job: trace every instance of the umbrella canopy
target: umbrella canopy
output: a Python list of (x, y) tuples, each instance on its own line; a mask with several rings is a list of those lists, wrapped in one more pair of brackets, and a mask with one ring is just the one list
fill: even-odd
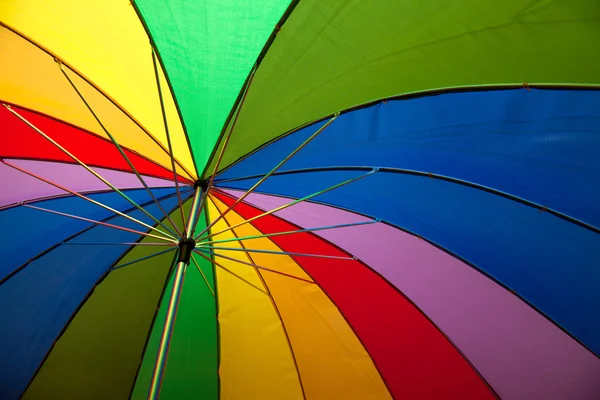
[(597, 399), (600, 391), (600, 127), (600, 3), (594, 0), (551, 1), (446, 1), (134, 0), (79, 1), (3, 0), (0, 11), (0, 399)]

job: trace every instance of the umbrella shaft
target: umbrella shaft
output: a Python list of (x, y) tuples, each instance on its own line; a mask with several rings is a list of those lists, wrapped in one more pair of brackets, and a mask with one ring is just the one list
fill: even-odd
[(160, 341), (156, 360), (150, 385), (148, 400), (158, 400), (160, 391), (162, 385), (169, 347), (175, 323), (175, 319), (178, 306), (183, 285), (183, 279), (186, 263), (182, 261), (177, 263), (175, 273), (175, 277), (172, 288), (167, 312)]
[[(170, 297), (160, 341), (149, 390), (148, 395), (148, 400), (157, 400), (159, 397), (164, 375), (171, 340), (175, 324), (176, 316), (183, 285), (185, 270), (189, 262), (189, 254), (183, 259), (181, 253), (175, 269), (173, 285), (171, 290)], [(191, 238), (195, 227), (195, 217), (198, 211), (198, 206), (201, 193), (201, 187), (196, 187), (191, 211), (188, 220), (188, 225), (186, 231), (186, 237), (181, 239), (180, 246), (180, 253), (187, 249), (190, 254), (195, 244)], [(191, 241), (191, 244), (186, 242)]]

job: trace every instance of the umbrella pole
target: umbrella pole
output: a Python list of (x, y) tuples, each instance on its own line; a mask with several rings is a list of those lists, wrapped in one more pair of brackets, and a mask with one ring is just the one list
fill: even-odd
[(157, 355), (150, 384), (147, 400), (157, 400), (159, 397), (164, 375), (170, 343), (175, 323), (175, 319), (183, 285), (185, 270), (190, 261), (191, 254), (195, 246), (195, 242), (192, 237), (195, 226), (195, 219), (198, 212), (199, 201), (201, 196), (201, 189), (199, 185), (196, 186), (193, 202), (185, 237), (180, 241), (179, 246), (180, 250), (176, 266), (174, 280), (171, 292), (167, 311), (163, 327)]

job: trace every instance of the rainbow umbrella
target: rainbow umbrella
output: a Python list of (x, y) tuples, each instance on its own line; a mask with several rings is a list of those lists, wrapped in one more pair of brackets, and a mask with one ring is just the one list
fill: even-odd
[(396, 0), (392, 1), (302, 0), (128, 0), (81, 1), (3, 0), (0, 11), (0, 399), (16, 399), (599, 399), (600, 391), (600, 3), (596, 0), (544, 1)]

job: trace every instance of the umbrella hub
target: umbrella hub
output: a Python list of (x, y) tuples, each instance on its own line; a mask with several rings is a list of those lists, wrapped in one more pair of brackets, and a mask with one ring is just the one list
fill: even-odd
[(203, 193), (204, 193), (207, 191), (210, 180), (210, 178), (205, 178), (207, 179), (200, 179), (194, 182), (194, 188), (200, 187)]
[(189, 264), (192, 252), (194, 250), (196, 243), (193, 238), (189, 238), (183, 239), (179, 242), (179, 249), (180, 249), (179, 253), (178, 262), (184, 262), (185, 264)]

